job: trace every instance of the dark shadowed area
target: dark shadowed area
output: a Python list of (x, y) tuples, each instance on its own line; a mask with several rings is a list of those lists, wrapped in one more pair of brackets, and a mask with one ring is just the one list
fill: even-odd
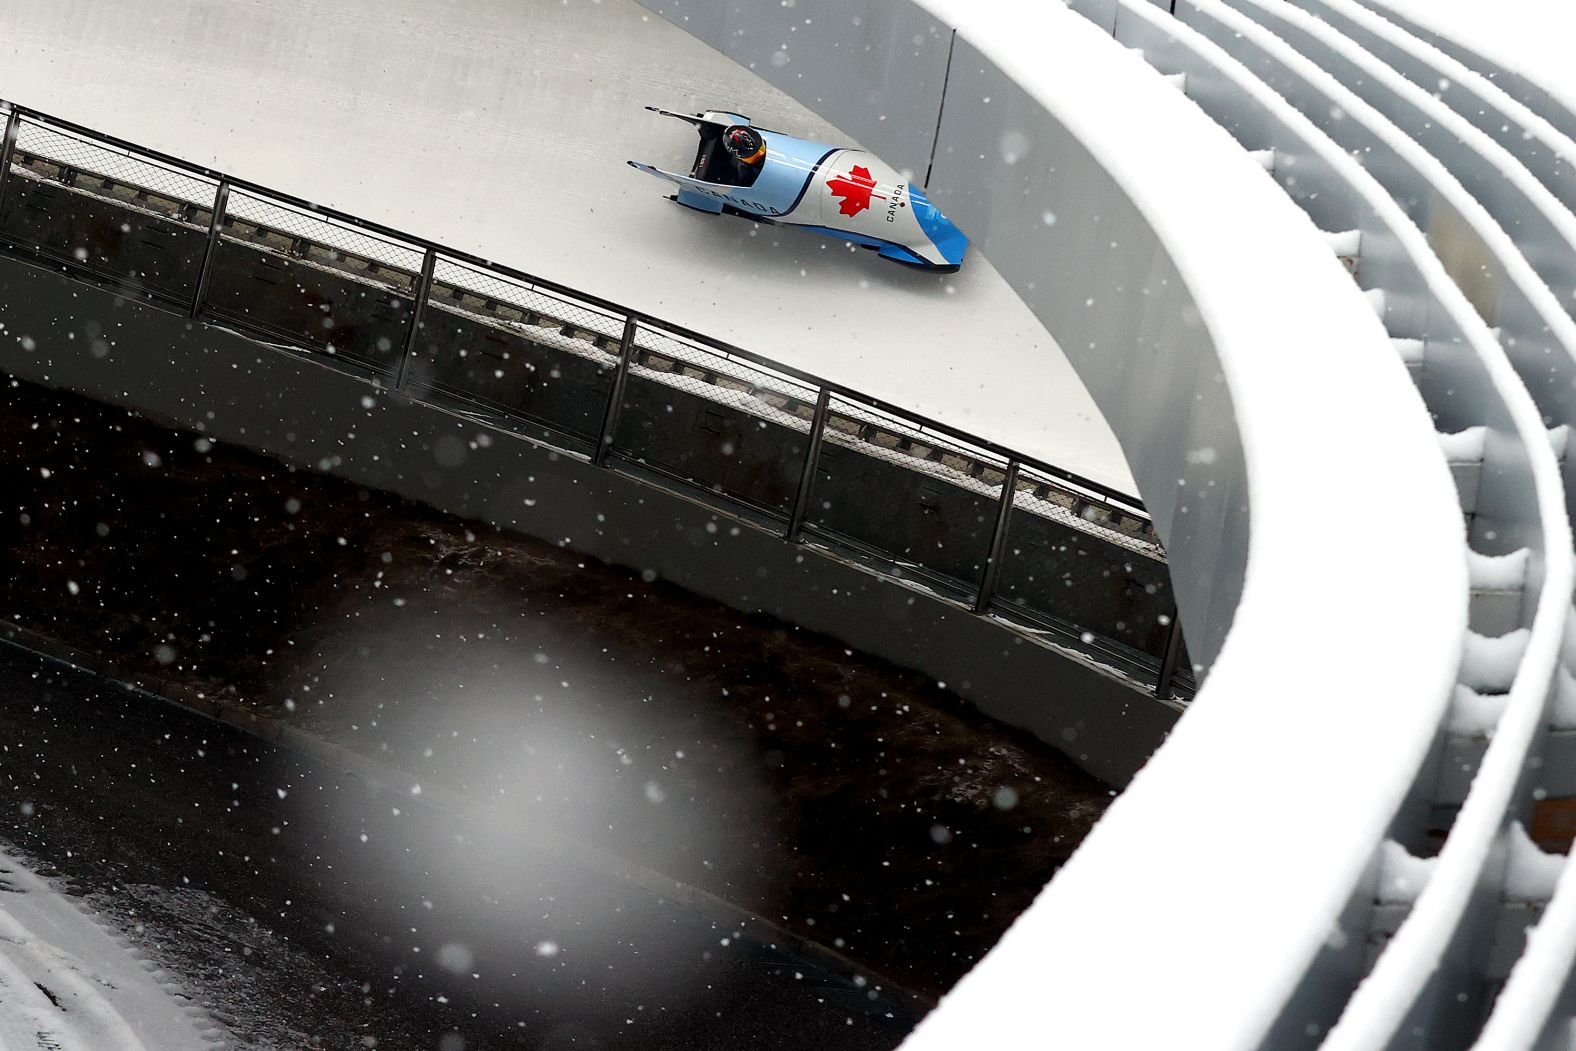
[(779, 622), (740, 613), (667, 584), (265, 458), (62, 393), (7, 381), (0, 406), (0, 540), (10, 569), (0, 586), (5, 619), (170, 682), (233, 700), (375, 759), (411, 782), (458, 791), (521, 828), (542, 826), (718, 895), (930, 996), (940, 995), (989, 947), (1083, 838), (1111, 793), (1042, 743), (984, 718), (940, 686)]

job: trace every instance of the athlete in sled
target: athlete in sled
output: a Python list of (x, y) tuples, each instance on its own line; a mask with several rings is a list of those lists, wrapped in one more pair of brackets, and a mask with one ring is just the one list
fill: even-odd
[(753, 126), (747, 116), (716, 110), (691, 116), (647, 106), (648, 110), (686, 121), (696, 128), (700, 141), (692, 171), (686, 176), (630, 160), (629, 165), (679, 186), (672, 199), (692, 209), (713, 214), (728, 213), (757, 221), (802, 227), (874, 249), (884, 258), (915, 267), (944, 272), (957, 271), (969, 245), (966, 236), (900, 174), (865, 151), (812, 142)]

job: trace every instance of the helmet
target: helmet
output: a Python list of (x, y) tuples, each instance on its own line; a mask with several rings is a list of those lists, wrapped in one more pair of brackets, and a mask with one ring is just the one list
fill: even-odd
[(765, 139), (753, 128), (746, 125), (734, 125), (725, 129), (722, 134), (722, 141), (725, 148), (730, 154), (740, 161), (747, 164), (758, 164), (765, 155)]

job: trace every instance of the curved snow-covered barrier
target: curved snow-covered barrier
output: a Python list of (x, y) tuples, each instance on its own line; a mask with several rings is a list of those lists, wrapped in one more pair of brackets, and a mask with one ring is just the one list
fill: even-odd
[[(1178, 80), (1206, 112), (1266, 162), (1277, 182), (1324, 230), (1344, 232), (1359, 285), (1388, 304), (1387, 323), (1401, 346), (1412, 336), (1419, 345), (1409, 356), (1442, 432), (1440, 449), (1455, 462), (1488, 455), (1488, 476), (1499, 483), (1472, 505), (1471, 543), (1489, 552), (1504, 550), (1507, 533), (1529, 545), (1509, 554), (1471, 554), (1476, 632), (1469, 639), (1449, 732), (1495, 738), (1473, 790), (1438, 859), (1410, 859), (1404, 844), (1417, 844), (1435, 815), (1457, 802), (1452, 781), (1425, 767), (1415, 793), (1426, 807), (1399, 814), (1369, 880), (1358, 886), (1340, 921), (1344, 950), (1327, 949), (1311, 962), (1265, 1044), (1278, 1047), (1314, 1043), (1345, 1008), (1349, 1016), (1329, 1042), (1380, 1047), (1410, 1010), (1409, 1030), (1469, 1032), (1482, 1007), (1481, 990), (1489, 954), (1472, 952), (1494, 938), (1509, 810), (1524, 815), (1531, 787), (1516, 776), (1559, 681), (1556, 660), (1572, 577), (1571, 541), (1555, 459), (1540, 414), (1489, 327), (1450, 278), (1423, 232), (1377, 178), (1232, 55), (1262, 68), (1266, 57), (1318, 81), (1312, 64), (1234, 11), (1214, 2), (1179, 6), (1177, 20), (1140, 0), (1124, 0), (1116, 10), (1081, 4), (1162, 72)], [(1397, 914), (1411, 910), (1359, 997), (1346, 1003), (1373, 947), (1389, 938)], [(1347, 95), (1323, 100), (1347, 119), (1382, 127), (1384, 119)], [(1501, 593), (1520, 602), (1519, 617), (1489, 626), (1485, 607)], [(1396, 873), (1407, 866), (1427, 875), (1403, 897), (1395, 894)], [(1463, 727), (1470, 707), (1480, 720), (1471, 730)]]
[(1576, 208), (1576, 142), (1501, 86), (1451, 55), (1354, 0), (1297, 0), (1297, 4), (1332, 25), (1464, 118), (1514, 156), (1569, 208)]
[[(1032, 1030), (1071, 1046), (1252, 1046), (1292, 996), (1410, 795), (1444, 716), (1463, 649), (1468, 584), (1460, 512), (1419, 400), (1386, 332), (1317, 229), (1218, 125), (1107, 34), (1062, 7), (874, 0), (763, 10), (719, 0), (648, 0), (648, 5), (771, 80), (900, 165), (929, 174), (930, 189), (1056, 336), (1111, 421), (1166, 542), (1192, 648), (1212, 664), (1203, 690), (1170, 739), (1010, 936), (912, 1037), (913, 1047), (1004, 1046)], [(1366, 529), (1342, 529), (1330, 501), (1355, 491), (1407, 510), (1408, 543), (1376, 544)], [(934, 99), (939, 117), (930, 140), (915, 142), (914, 99)]]
[[(1433, 18), (1421, 14), (1428, 9), (1422, 4), (1392, 0), (1360, 0), (1364, 5), (1404, 28), (1418, 38), (1440, 49), (1495, 83), (1569, 137), (1576, 140), (1576, 114), (1558, 94), (1549, 90), (1521, 71), (1507, 66), (1500, 56), (1488, 54), (1458, 40), (1450, 32), (1443, 32), (1433, 24)], [(1560, 5), (1550, 5), (1552, 15)]]
[[(1311, 58), (1301, 54), (1273, 33), (1281, 18), (1297, 18), (1302, 12), (1281, 3), (1274, 26), (1261, 26), (1252, 16), (1269, 14), (1265, 5), (1240, 0), (1235, 20), (1216, 4), (1180, 3), (1178, 15), (1226, 47), (1243, 52), (1242, 58), (1270, 87), (1288, 99), (1343, 148), (1369, 159), (1368, 168), (1425, 232), (1455, 280), (1495, 329), (1550, 426), (1568, 423), (1576, 412), (1576, 324), (1509, 234), (1446, 165)], [(1246, 45), (1234, 43), (1242, 35)]]
[[(1529, 632), (1514, 631), (1494, 639), (1473, 637), (1463, 669), (1464, 696), (1447, 727), (1447, 763), (1465, 755), (1474, 773), (1444, 847), (1423, 887), (1390, 910), (1405, 913), (1390, 935), (1378, 931), (1382, 952), (1323, 1047), (1466, 1046), (1493, 994), (1499, 957), (1516, 952), (1517, 913), (1502, 915), (1516, 878), (1504, 859), (1524, 836), (1512, 823), (1527, 818), (1542, 784), (1537, 760), (1567, 678), (1560, 651), (1569, 626), (1572, 565), (1570, 530), (1553, 442), (1542, 433), (1550, 423), (1568, 424), (1572, 389), (1568, 333), (1560, 317), (1480, 203), (1468, 198), (1443, 165), (1329, 76), (1309, 71), (1310, 61), (1267, 32), (1273, 28), (1380, 97), (1395, 78), (1370, 63), (1352, 70), (1354, 51), (1329, 28), (1275, 2), (1227, 0), (1262, 25), (1202, 0), (1179, 11), (1184, 21), (1212, 26), (1215, 38), (1240, 51), (1253, 50), (1276, 64), (1276, 85), (1301, 78), (1300, 104), (1364, 157), (1397, 197), (1412, 204), (1422, 223), (1434, 219), (1425, 203), (1442, 195), (1473, 225), (1512, 279), (1541, 298), (1558, 342), (1532, 355), (1505, 338), (1526, 387), (1544, 395), (1542, 419), (1537, 408), (1524, 403), (1516, 431), (1531, 485), (1540, 495), (1542, 530), (1528, 529), (1543, 580), (1526, 579), (1525, 586), (1538, 603)], [(1464, 163), (1458, 152), (1449, 170), (1489, 161), (1493, 152), (1472, 141), (1484, 136), (1413, 90), (1413, 104), (1428, 111), (1419, 131), (1433, 119), (1459, 136), (1434, 145), (1447, 157), (1464, 146), (1477, 149)], [(1483, 702), (1477, 691), (1498, 695), (1489, 707), (1490, 720), (1474, 728), (1463, 725), (1463, 709)], [(1444, 780), (1436, 788), (1436, 805), (1459, 800)], [(1485, 540), (1507, 529), (1498, 516), (1491, 529), (1474, 529)], [(1514, 181), (1518, 162), (1493, 155)], [(1364, 129), (1378, 143), (1351, 137), (1353, 127)], [(1501, 380), (1518, 381), (1502, 361)], [(1460, 741), (1475, 736), (1481, 742), (1474, 748)]]
[[(1503, 319), (1516, 343), (1536, 341), (1538, 353), (1524, 371), (1552, 424), (1576, 421), (1576, 327), (1569, 318), (1576, 304), (1576, 216), (1503, 147), (1432, 95), (1390, 68), (1387, 55), (1378, 57), (1300, 7), (1326, 8), (1319, 0), (1304, 0), (1299, 6), (1282, 0), (1229, 0), (1230, 5), (1289, 43), (1385, 118), (1360, 122), (1384, 143), (1380, 159), (1407, 148), (1407, 140), (1431, 154), (1420, 165), (1403, 158), (1402, 172), (1388, 176), (1398, 197), (1412, 202), (1411, 209), (1427, 218), (1440, 239), (1461, 236), (1433, 224), (1434, 204), (1425, 190), (1432, 186), (1456, 208), (1476, 243), (1440, 244), (1440, 253), (1461, 252), (1478, 255), (1470, 264), (1457, 263), (1458, 274), (1475, 265), (1479, 273), (1457, 278), (1481, 287), (1477, 304), (1494, 325), (1502, 325), (1501, 315), (1521, 310), (1522, 316)], [(1510, 310), (1500, 306), (1495, 298), (1504, 284), (1513, 286)], [(1345, 114), (1323, 118), (1338, 139)], [(1536, 330), (1539, 323), (1550, 326), (1554, 347)], [(1538, 316), (1524, 316), (1528, 305)]]
[[(1380, 56), (1394, 68), (1433, 93), (1513, 154), (1569, 208), (1576, 182), (1576, 146), (1547, 118), (1564, 118), (1565, 127), (1576, 129), (1569, 113), (1538, 89), (1450, 39), (1435, 35), (1382, 4), (1370, 3), (1384, 18), (1345, 0), (1297, 0)], [(1491, 1013), (1472, 1046), (1485, 1051), (1565, 1048), (1576, 1025), (1576, 867), (1568, 859), (1541, 854), (1517, 827), (1505, 836), (1497, 863), (1503, 867), (1504, 890), (1486, 903), (1502, 912), (1497, 941), (1518, 933), (1518, 924), (1504, 921), (1519, 914), (1536, 921), (1522, 948), (1496, 944), (1477, 955), (1478, 972), (1492, 959), (1515, 959), (1507, 977), (1502, 971), (1478, 977), (1492, 987), (1503, 980)], [(1554, 747), (1576, 723), (1576, 612), (1570, 613), (1552, 703), (1523, 761), (1531, 772), (1518, 775), (1540, 793), (1550, 785), (1558, 795), (1571, 792), (1570, 752)], [(1573, 486), (1567, 426), (1551, 434), (1554, 451), (1564, 459), (1567, 493)], [(1454, 1043), (1464, 1046), (1475, 1028), (1469, 1024)], [(1375, 1007), (1383, 992), (1375, 988), (1369, 1004)], [(1481, 793), (1482, 778), (1473, 783), (1473, 795)], [(1525, 103), (1542, 101), (1539, 113)]]
[[(1452, 152), (1465, 159), (1447, 166), (1474, 178), (1464, 183), (1537, 269), (1570, 314), (1576, 297), (1576, 142), (1494, 83), (1455, 58), (1352, 0), (1294, 0), (1295, 4), (1342, 33), (1371, 54), (1380, 65), (1366, 81), (1369, 89), (1388, 90), (1410, 97), (1396, 101), (1413, 117), (1409, 128), (1441, 158)], [(1523, 354), (1516, 336), (1527, 335), (1526, 324), (1537, 320), (1524, 314), (1522, 324), (1511, 323), (1512, 351), (1530, 388), (1539, 392), (1551, 428), (1576, 424), (1576, 355), (1568, 341), (1576, 329), (1566, 329), (1563, 355), (1538, 344)], [(1576, 457), (1562, 457), (1568, 510), (1576, 515)], [(1410, 93), (1394, 84), (1394, 74), (1403, 74), (1415, 87)], [(1521, 222), (1529, 212), (1536, 216), (1531, 223)]]
[(1546, 281), (1568, 312), (1576, 301), (1576, 217), (1511, 152), (1432, 94), (1439, 86), (1425, 89), (1392, 68), (1393, 47), (1376, 52), (1357, 40), (1342, 32), (1343, 24), (1331, 20), (1347, 8), (1319, 0), (1233, 0), (1232, 5), (1294, 46), (1379, 111), (1402, 132), (1432, 153), (1508, 234), (1537, 273)]

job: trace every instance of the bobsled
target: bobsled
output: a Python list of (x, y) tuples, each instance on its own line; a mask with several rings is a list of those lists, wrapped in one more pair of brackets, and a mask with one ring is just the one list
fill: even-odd
[(630, 160), (630, 166), (678, 186), (672, 200), (704, 213), (733, 215), (760, 222), (800, 227), (873, 249), (882, 257), (913, 267), (945, 272), (957, 271), (969, 245), (965, 235), (901, 174), (865, 151), (809, 141), (753, 125), (747, 116), (720, 110), (690, 115), (647, 106), (650, 111), (690, 123), (700, 135), (693, 169), (686, 175)]

